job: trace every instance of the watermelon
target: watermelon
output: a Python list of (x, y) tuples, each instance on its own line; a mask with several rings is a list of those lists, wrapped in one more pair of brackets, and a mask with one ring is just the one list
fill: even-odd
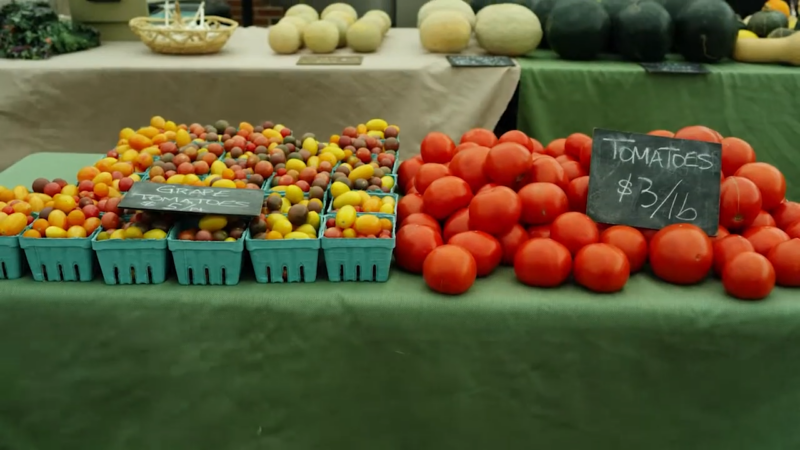
[(611, 20), (603, 6), (594, 0), (570, 0), (558, 2), (551, 12), (546, 22), (545, 33), (550, 46), (562, 59), (577, 60), (593, 60), (602, 52), (606, 51), (610, 40)]
[(614, 47), (625, 59), (637, 62), (659, 62), (664, 60), (672, 45), (673, 27), (672, 20), (669, 14), (661, 4), (650, 1), (637, 1), (619, 12), (614, 20), (613, 39)]
[(783, 13), (776, 11), (760, 11), (753, 14), (748, 22), (748, 29), (760, 37), (766, 37), (773, 31), (779, 28), (788, 28), (788, 18)]
[(494, 4), (512, 3), (517, 4), (524, 6), (533, 11), (536, 3), (540, 0), (466, 0), (471, 5), (473, 9), (476, 13), (487, 6)]
[(678, 50), (687, 61), (706, 63), (718, 62), (730, 57), (733, 53), (738, 33), (738, 27), (735, 13), (728, 4), (721, 0), (697, 0), (682, 9), (675, 21), (675, 37)]
[(618, 13), (635, 2), (637, 0), (599, 0), (599, 2), (604, 8), (613, 21)]
[(790, 36), (795, 33), (795, 31), (791, 29), (787, 28), (778, 28), (769, 33), (770, 34), (766, 37), (771, 38), (779, 38), (786, 37)]
[(693, 3), (698, 0), (657, 0), (668, 12), (674, 21), (678, 16), (682, 9)]

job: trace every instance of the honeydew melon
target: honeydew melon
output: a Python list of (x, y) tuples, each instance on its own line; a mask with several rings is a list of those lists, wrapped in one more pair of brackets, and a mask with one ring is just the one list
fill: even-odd
[(383, 32), (385, 35), (391, 27), (392, 23), (390, 16), (386, 12), (382, 10), (371, 10), (364, 14), (363, 18), (372, 17), (376, 17), (380, 18), (384, 25)]
[(279, 23), (269, 28), (268, 33), (268, 42), (271, 49), (279, 54), (292, 54), (297, 52), (302, 45), (301, 34), (295, 25), (288, 21)]
[(374, 21), (366, 20), (358, 20), (348, 29), (346, 38), (349, 47), (356, 52), (363, 53), (368, 53), (375, 52), (381, 45), (383, 38), (383, 34), (380, 27)]
[(351, 23), (355, 22), (358, 18), (358, 14), (356, 10), (350, 5), (345, 3), (334, 3), (324, 8), (320, 16), (322, 20), (323, 19), (327, 18), (330, 13), (335, 12), (343, 12), (347, 14), (352, 19)]
[(322, 20), (331, 19), (338, 19), (342, 20), (346, 23), (348, 27), (355, 23), (357, 17), (354, 18), (352, 15), (347, 12), (343, 11), (332, 11), (326, 15)]
[(458, 53), (462, 51), (469, 45), (472, 29), (469, 22), (463, 15), (456, 11), (448, 10), (443, 10), (432, 13), (428, 16), (422, 24), (420, 28), (420, 38), (423, 47), (430, 52), (435, 53)]
[(300, 33), (301, 38), (306, 26), (311, 22), (301, 16), (286, 16), (281, 19), (278, 23), (290, 23), (295, 26)]
[(338, 47), (340, 37), (338, 27), (333, 22), (317, 20), (308, 25), (305, 29), (303, 35), (303, 40), (306, 46), (314, 53), (323, 54), (332, 52)]
[(297, 4), (287, 9), (284, 16), (299, 16), (304, 18), (308, 21), (311, 22), (319, 20), (319, 15), (317, 11), (312, 7), (306, 4)]
[(492, 54), (507, 56), (522, 56), (536, 49), (542, 38), (542, 29), (539, 20), (531, 10), (518, 4), (509, 3), (490, 5), (482, 9), (480, 17), (475, 26), (475, 32), (479, 44), (483, 49)]
[(420, 27), (424, 21), (431, 13), (442, 10), (455, 10), (462, 14), (469, 22), (473, 29), (477, 20), (474, 12), (469, 4), (463, 0), (431, 0), (419, 9), (417, 27)]
[(323, 20), (324, 21), (332, 23), (336, 26), (339, 34), (339, 40), (337, 46), (338, 48), (345, 47), (347, 44), (346, 35), (349, 25), (343, 18), (334, 16), (330, 16)]

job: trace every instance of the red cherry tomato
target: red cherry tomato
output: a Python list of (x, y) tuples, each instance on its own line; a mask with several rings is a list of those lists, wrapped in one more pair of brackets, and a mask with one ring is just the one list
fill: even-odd
[(550, 223), (546, 225), (541, 225), (528, 227), (526, 231), (528, 233), (529, 239), (540, 238), (550, 238), (550, 227), (551, 229)]
[(567, 137), (564, 143), (564, 150), (565, 154), (571, 156), (572, 158), (579, 159), (581, 150), (583, 146), (586, 142), (590, 142), (593, 140), (588, 135), (581, 133), (574, 133)]
[(489, 148), (478, 146), (463, 150), (457, 153), (452, 160), (449, 169), (453, 175), (466, 181), (473, 192), (478, 192), (480, 188), (490, 182), (484, 172), (484, 165), (489, 152)]
[(718, 228), (716, 236), (712, 237), (712, 241), (714, 242), (718, 241), (731, 234), (726, 228), (720, 225)]
[(534, 225), (549, 224), (557, 217), (564, 213), (569, 211), (569, 202), (567, 196), (561, 188), (551, 183), (531, 183), (522, 188), (518, 193), (520, 199), (522, 203), (522, 213), (520, 219), (523, 224), (530, 225)]
[(761, 226), (759, 227), (751, 227), (744, 231), (743, 236), (750, 241), (754, 248), (754, 251), (765, 256), (777, 245), (790, 239), (787, 233), (775, 227), (767, 226)]
[(635, 228), (621, 225), (617, 225), (609, 228), (602, 232), (599, 242), (611, 245), (621, 250), (627, 257), (630, 267), (630, 273), (635, 273), (641, 270), (647, 259), (648, 249), (648, 245), (647, 241), (640, 231)]
[(736, 256), (741, 253), (754, 251), (752, 244), (745, 238), (739, 235), (730, 235), (713, 243), (714, 261), (714, 270), (717, 276), (721, 276), (725, 265)]
[(414, 187), (419, 194), (423, 195), (428, 186), (435, 181), (446, 176), (450, 176), (451, 173), (448, 167), (441, 164), (427, 163), (420, 167), (414, 179)]
[(723, 285), (727, 293), (734, 297), (746, 300), (759, 300), (767, 297), (773, 289), (776, 281), (776, 275), (772, 265), (766, 257), (755, 252), (745, 252), (736, 256), (724, 266), (722, 277)]
[(398, 183), (405, 193), (410, 187), (410, 183), (412, 183), (419, 169), (423, 164), (420, 154), (413, 157), (413, 158), (403, 161), (398, 168)]
[(460, 143), (462, 144), (470, 142), (485, 147), (490, 148), (498, 143), (498, 139), (495, 134), (491, 130), (479, 128), (475, 128), (466, 132), (461, 136)]
[(599, 230), (593, 220), (584, 214), (575, 212), (567, 212), (556, 218), (552, 223), (550, 229), (550, 238), (562, 244), (574, 255), (583, 247), (590, 244), (599, 242)]
[(772, 210), (771, 214), (776, 222), (777, 228), (785, 229), (790, 225), (800, 220), (800, 203), (789, 201), (785, 201)]
[(535, 149), (532, 139), (528, 137), (525, 133), (517, 130), (513, 130), (507, 132), (500, 137), (498, 143), (506, 143), (511, 142), (519, 144), (529, 150), (529, 152), (533, 153)]
[(766, 163), (755, 162), (746, 164), (739, 168), (735, 174), (738, 177), (743, 177), (752, 181), (758, 188), (762, 197), (762, 209), (769, 211), (781, 204), (784, 201), (786, 192), (786, 184), (784, 176), (778, 169), (771, 165)]
[(530, 170), (529, 182), (543, 182), (555, 184), (563, 190), (567, 190), (570, 181), (561, 165), (553, 157), (542, 156), (533, 159)]
[(800, 239), (795, 238), (777, 245), (769, 252), (767, 257), (773, 266), (776, 274), (776, 281), (778, 285), (788, 287), (800, 287)]
[(673, 132), (665, 130), (654, 130), (647, 133), (649, 135), (665, 137), (669, 138), (673, 138), (675, 135)]
[(674, 224), (666, 227), (657, 232), (650, 242), (649, 253), (650, 265), (655, 275), (665, 281), (675, 284), (689, 285), (697, 283), (706, 278), (713, 264), (713, 250), (711, 241), (704, 231), (698, 227), (690, 224)]
[(578, 284), (592, 291), (603, 293), (611, 293), (621, 291), (626, 284), (631, 272), (629, 262), (624, 252), (615, 246), (601, 243), (588, 244), (580, 250), (575, 257), (574, 268), (574, 278)]
[(571, 211), (585, 213), (588, 199), (589, 176), (584, 176), (578, 178), (572, 179), (569, 184), (566, 193), (568, 198)]
[(568, 180), (571, 180), (585, 176), (587, 176), (587, 174), (580, 163), (576, 161), (568, 161), (560, 164), (563, 168)]
[(776, 222), (772, 216), (768, 212), (761, 210), (756, 218), (750, 226), (752, 227), (765, 226), (769, 226), (776, 227)]
[(443, 164), (449, 162), (455, 154), (455, 144), (451, 138), (445, 134), (440, 132), (431, 132), (422, 141), (420, 149), (420, 153), (422, 158), (425, 163), (436, 163)]
[(423, 277), (427, 285), (433, 290), (440, 293), (450, 295), (459, 295), (468, 291), (475, 281), (477, 270), (475, 259), (468, 251), (461, 247), (453, 245), (443, 245), (434, 249), (426, 258), (423, 265)]
[(705, 126), (690, 126), (682, 129), (675, 133), (674, 138), (709, 142), (716, 143), (721, 143), (721, 138), (717, 132)]
[(566, 138), (560, 138), (552, 141), (546, 146), (544, 152), (545, 154), (554, 158), (565, 154), (565, 150)]
[(489, 180), (497, 184), (510, 187), (522, 180), (528, 173), (532, 163), (531, 154), (526, 148), (513, 142), (499, 144), (490, 149), (484, 165), (484, 171)]
[(468, 208), (464, 208), (452, 214), (445, 224), (443, 230), (443, 238), (445, 242), (449, 241), (454, 235), (471, 230), (469, 229), (469, 212)]
[(532, 150), (533, 153), (542, 154), (544, 153), (544, 148), (542, 144), (537, 140), (533, 138), (530, 138), (530, 142)]
[(499, 265), (503, 256), (502, 247), (498, 240), (489, 234), (479, 231), (467, 231), (457, 234), (448, 240), (448, 244), (460, 246), (464, 248), (471, 253), (475, 260), (477, 269), (477, 276), (481, 277), (490, 275)]
[(435, 181), (426, 189), (423, 195), (423, 208), (425, 212), (438, 220), (443, 221), (460, 209), (468, 207), (473, 197), (472, 191), (466, 181), (454, 176), (446, 176)]
[(529, 238), (527, 231), (520, 224), (515, 224), (510, 231), (498, 237), (500, 243), (503, 251), (503, 258), (501, 262), (504, 265), (512, 266), (514, 263), (514, 258), (518, 250)]
[(400, 199), (397, 204), (397, 220), (401, 223), (410, 215), (414, 213), (419, 213), (423, 212), (423, 197), (418, 194), (407, 194)]
[(429, 215), (424, 213), (412, 213), (405, 219), (400, 223), (400, 228), (413, 224), (425, 226), (429, 227), (441, 235), (442, 231), (441, 227), (438, 221)]
[(470, 229), (483, 231), (494, 236), (499, 236), (505, 234), (519, 221), (522, 207), (521, 201), (516, 192), (504, 186), (500, 186), (478, 194), (473, 199), (469, 206), (469, 219)]
[(743, 140), (735, 137), (729, 137), (722, 140), (721, 171), (724, 176), (727, 177), (734, 175), (739, 168), (746, 164), (756, 162), (756, 155), (750, 144)]
[(568, 249), (559, 243), (550, 239), (536, 238), (525, 242), (518, 250), (514, 259), (514, 269), (517, 279), (528, 286), (551, 288), (563, 284), (569, 276), (572, 270), (572, 257)]
[(749, 179), (736, 176), (732, 176), (725, 179), (721, 186), (720, 195), (720, 209), (719, 224), (730, 230), (742, 229), (750, 226), (761, 210), (762, 205), (761, 194), (757, 186)]
[(399, 229), (396, 234), (396, 245), (394, 251), (395, 259), (398, 265), (403, 269), (412, 273), (422, 273), (424, 261), (430, 252), (437, 247), (443, 245), (442, 237), (431, 228), (423, 225), (412, 224)]

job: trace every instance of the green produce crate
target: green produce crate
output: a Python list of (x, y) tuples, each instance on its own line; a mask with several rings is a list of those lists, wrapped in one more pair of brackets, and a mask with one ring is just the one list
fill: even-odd
[(369, 281), (386, 282), (389, 277), (393, 250), (396, 244), (396, 217), (389, 217), (393, 224), (392, 237), (388, 239), (348, 238), (325, 238), (324, 234), (326, 227), (327, 219), (335, 217), (335, 215), (325, 215), (320, 228), (321, 245), (329, 280), (333, 282), (350, 281)]
[(172, 254), (175, 270), (180, 284), (187, 285), (237, 285), (240, 278), (244, 246), (244, 237), (232, 242), (196, 241), (186, 241), (178, 239), (178, 235), (181, 230), (180, 226), (174, 226), (168, 236), (168, 247)]
[(92, 249), (92, 240), (100, 231), (100, 227), (89, 236), (85, 238), (33, 238), (19, 237), (19, 245), (24, 250), (34, 281), (80, 281), (84, 282), (94, 280), (95, 255)]
[(168, 269), (168, 239), (138, 239), (122, 240), (118, 239), (97, 241), (97, 234), (92, 238), (92, 247), (97, 255), (105, 283), (110, 285), (123, 284), (159, 284), (165, 281)]
[[(260, 283), (307, 282), (315, 282), (317, 277), (317, 271), (319, 260), (320, 241), (318, 233), (317, 239), (299, 240), (274, 240), (252, 239), (249, 229), (245, 236), (246, 247), (250, 256), (256, 279)], [(321, 221), (323, 216), (319, 216)], [(284, 278), (284, 269), (286, 273)]]
[(17, 279), (21, 277), (25, 270), (26, 260), (19, 245), (19, 236), (2, 236), (0, 239), (0, 280), (7, 279)]

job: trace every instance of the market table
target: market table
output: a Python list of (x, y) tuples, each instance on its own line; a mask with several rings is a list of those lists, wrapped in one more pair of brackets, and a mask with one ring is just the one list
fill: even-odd
[(790, 198), (800, 198), (800, 129), (798, 125), (796, 93), (800, 91), (800, 69), (775, 65), (758, 65), (733, 62), (706, 66), (711, 73), (704, 75), (649, 75), (639, 64), (617, 61), (576, 62), (559, 60), (552, 51), (537, 51), (527, 57), (517, 59), (522, 71), (519, 90), (518, 128), (544, 142), (578, 132), (590, 133), (596, 127), (643, 133), (656, 129), (677, 130), (685, 126), (702, 124), (715, 129), (724, 135), (740, 137), (752, 144), (760, 160), (772, 163), (785, 172), (789, 194)]
[[(465, 296), (448, 298), (431, 293), (420, 278), (394, 270), (387, 283), (329, 283), (260, 285), (245, 268), (243, 281), (235, 287), (181, 286), (173, 280), (153, 286), (106, 286), (99, 277), (92, 283), (36, 283), (29, 277), (0, 284), (0, 446), (11, 449), (66, 450), (172, 450), (313, 449), (372, 450), (515, 449), (782, 450), (800, 447), (800, 430), (797, 425), (800, 390), (795, 380), (800, 369), (800, 296), (797, 290), (776, 289), (764, 303), (738, 302), (724, 295), (719, 281), (709, 280), (698, 286), (680, 287), (662, 283), (645, 274), (634, 275), (621, 294), (599, 296), (572, 285), (550, 290), (529, 288), (515, 281), (512, 269), (505, 268), (477, 282)], [(71, 178), (92, 155), (41, 154), (29, 157), (0, 174), (0, 185), (28, 184), (38, 176)]]
[[(181, 122), (212, 123), (222, 118), (232, 122), (269, 120), (284, 124), (300, 135), (308, 131), (325, 137), (378, 116), (402, 128), (403, 158), (417, 154), (422, 138), (430, 131), (441, 131), (456, 136), (473, 127), (494, 128), (515, 91), (519, 78), (519, 67), (452, 69), (444, 56), (429, 54), (422, 49), (417, 29), (391, 29), (379, 51), (365, 55), (361, 66), (296, 66), (299, 55), (277, 56), (268, 48), (266, 28), (247, 28), (237, 30), (223, 51), (215, 56), (169, 56), (154, 54), (139, 42), (111, 42), (93, 50), (54, 57), (46, 61), (16, 61), (0, 59), (0, 131), (4, 145), (0, 149), (0, 170), (26, 155), (38, 152), (104, 152), (115, 146), (120, 128), (146, 125), (154, 114)], [(345, 48), (335, 54), (351, 54)], [(470, 52), (480, 51), (473, 45)]]

